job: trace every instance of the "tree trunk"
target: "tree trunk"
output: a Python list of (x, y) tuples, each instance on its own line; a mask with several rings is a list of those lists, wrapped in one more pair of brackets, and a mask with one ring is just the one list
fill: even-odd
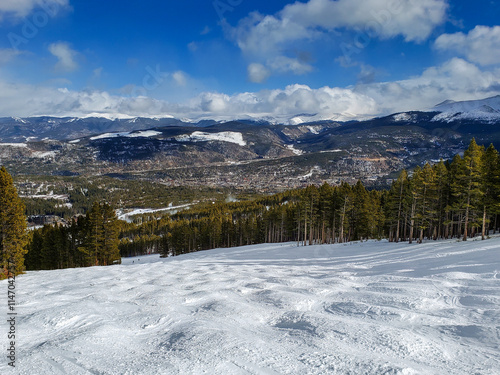
[(486, 209), (486, 205), (484, 205), (483, 208), (483, 213), (482, 230), (482, 240), (485, 240), (486, 224), (486, 220), (487, 214)]
[(468, 235), (468, 230), (469, 214), (470, 196), (469, 194), (468, 196), (466, 209), (465, 218), (465, 223), (464, 230), (463, 241), (467, 241)]
[(414, 222), (415, 222), (414, 218), (416, 206), (416, 202), (415, 197), (412, 204), (411, 212), (410, 223), (409, 244), (410, 242), (410, 245), (413, 241)]
[(403, 188), (403, 183), (402, 181), (401, 185), (399, 202), (398, 215), (397, 226), (396, 233), (396, 237), (395, 239), (396, 243), (399, 242), (400, 223), (401, 219), (402, 202)]

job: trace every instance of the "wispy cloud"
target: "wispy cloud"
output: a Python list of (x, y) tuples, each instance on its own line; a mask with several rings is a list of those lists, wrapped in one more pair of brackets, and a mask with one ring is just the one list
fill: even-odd
[(70, 45), (65, 42), (58, 42), (50, 45), (49, 48), (50, 53), (55, 56), (58, 60), (56, 66), (56, 70), (67, 72), (71, 72), (77, 69), (78, 65), (75, 59), (78, 54), (75, 50), (71, 49)]
[(172, 77), (174, 81), (177, 85), (182, 87), (186, 86), (188, 77), (187, 76), (183, 71), (177, 71), (172, 74)]
[(12, 16), (16, 18), (20, 18), (25, 17), (31, 13), (35, 8), (40, 8), (44, 10), (51, 15), (55, 15), (60, 9), (65, 8), (69, 6), (69, 0), (0, 0), (0, 21), (6, 16)]
[(15, 49), (11, 49), (10, 48), (6, 49), (0, 49), (0, 64), (4, 64), (10, 62), (16, 58), (17, 56), (25, 54), (27, 52), (20, 51)]

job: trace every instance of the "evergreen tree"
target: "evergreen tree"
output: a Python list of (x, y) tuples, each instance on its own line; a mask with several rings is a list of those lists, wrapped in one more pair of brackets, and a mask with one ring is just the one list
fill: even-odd
[(102, 234), (101, 261), (101, 265), (110, 265), (121, 260), (120, 254), (118, 246), (119, 241), (118, 239), (119, 235), (118, 220), (115, 212), (108, 203), (106, 203), (101, 206)]
[(0, 263), (0, 279), (3, 279), (20, 274), (24, 271), (24, 257), (27, 251), (26, 247), (28, 240), (26, 229), (26, 219), (24, 215), (25, 206), (19, 198), (11, 176), (3, 166), (0, 170)]
[(417, 222), (417, 227), (419, 230), (419, 238), (418, 242), (422, 243), (424, 236), (424, 232), (431, 226), (436, 214), (436, 204), (437, 198), (436, 190), (435, 172), (427, 162), (423, 169), (417, 168), (413, 177), (413, 193), (416, 199), (415, 215), (414, 216)]
[[(500, 157), (498, 152), (492, 144), (487, 149), (483, 155), (483, 181), (482, 186), (484, 194), (482, 201), (483, 210), (482, 227), (482, 239), (485, 239), (486, 233), (487, 217), (493, 215), (496, 217), (500, 211), (500, 206), (499, 202), (500, 194)], [(496, 230), (496, 219), (494, 222), (494, 230)]]
[(103, 250), (104, 236), (103, 231), (101, 206), (98, 202), (94, 202), (91, 209), (87, 214), (87, 234), (86, 243), (83, 250), (87, 258), (88, 265), (99, 265), (99, 261), (101, 257)]
[(471, 223), (474, 228), (480, 225), (474, 219), (473, 213), (480, 207), (482, 198), (484, 194), (482, 183), (484, 154), (484, 147), (478, 146), (474, 139), (472, 139), (468, 148), (464, 154), (465, 174), (461, 176), (464, 184), (466, 200), (464, 230), (463, 240), (466, 241), (469, 234), (469, 223)]
[(394, 181), (388, 193), (387, 202), (387, 213), (389, 228), (389, 237), (391, 241), (397, 242), (401, 239), (403, 230), (405, 226), (405, 212), (407, 211), (409, 191), (409, 185), (408, 174), (406, 170), (403, 170), (396, 181)]
[(444, 223), (447, 219), (447, 214), (446, 207), (448, 206), (450, 197), (450, 182), (448, 169), (445, 163), (442, 160), (433, 166), (435, 180), (436, 198), (437, 200), (435, 210), (435, 218), (433, 238), (434, 240), (445, 237)]

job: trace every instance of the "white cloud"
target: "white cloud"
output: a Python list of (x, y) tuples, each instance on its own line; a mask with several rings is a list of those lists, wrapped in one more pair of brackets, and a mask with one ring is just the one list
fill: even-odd
[(211, 32), (211, 28), (209, 26), (205, 26), (205, 27), (200, 33), (200, 35), (206, 35), (210, 33)]
[(200, 95), (199, 100), (197, 107), (206, 113), (217, 113), (225, 112), (230, 101), (230, 97), (226, 95), (217, 93), (204, 93)]
[(49, 50), (51, 54), (58, 58), (58, 62), (56, 65), (56, 69), (59, 70), (69, 72), (76, 70), (79, 67), (75, 59), (78, 53), (70, 48), (69, 44), (65, 42), (58, 42), (50, 45)]
[(7, 15), (11, 15), (18, 18), (26, 17), (28, 15), (36, 8), (40, 8), (41, 10), (45, 12), (52, 17), (56, 15), (62, 7), (63, 8), (68, 7), (70, 1), (66, 0), (0, 0), (0, 20)]
[(191, 42), (187, 45), (189, 50), (192, 52), (196, 52), (198, 49), (198, 45), (195, 41)]
[(268, 66), (270, 66), (273, 70), (281, 73), (292, 72), (297, 75), (305, 74), (313, 70), (312, 66), (310, 64), (303, 62), (298, 59), (284, 56), (279, 56), (273, 59), (268, 62)]
[(281, 13), (281, 19), (296, 23), (308, 28), (314, 28), (318, 27), (328, 30), (340, 28), (346, 28), (351, 29), (358, 28), (364, 31), (370, 30), (376, 37), (385, 38), (390, 38), (400, 35), (404, 36), (406, 41), (414, 41), (419, 42), (427, 39), (435, 27), (445, 21), (447, 6), (447, 0), (389, 0), (311, 0), (306, 3), (297, 2), (286, 6)]
[(205, 92), (183, 102), (170, 102), (144, 96), (138, 97), (114, 95), (100, 91), (75, 91), (28, 85), (10, 84), (0, 81), (0, 116), (28, 116), (35, 115), (84, 116), (90, 113), (117, 114), (124, 114), (132, 116), (170, 116), (195, 119), (210, 118), (225, 120), (236, 119), (248, 117), (259, 118), (271, 117), (286, 120), (298, 114), (316, 114), (317, 118), (350, 119), (371, 117), (410, 110), (428, 109), (447, 99), (460, 100), (479, 99), (500, 94), (500, 69), (489, 70), (485, 71), (476, 65), (459, 58), (454, 58), (439, 66), (428, 68), (420, 75), (401, 81), (365, 84), (343, 88), (333, 87), (311, 88), (305, 85), (290, 85), (282, 89), (266, 90), (228, 95), (223, 93)]
[(270, 71), (263, 65), (259, 63), (252, 63), (247, 67), (248, 77), (249, 81), (256, 83), (261, 83), (267, 80), (267, 79), (270, 75)]
[[(297, 43), (317, 40), (327, 34), (347, 30), (361, 34), (363, 40), (376, 38), (387, 39), (402, 35), (406, 41), (421, 42), (427, 39), (437, 25), (445, 22), (448, 0), (310, 0), (306, 3), (296, 2), (286, 6), (275, 15), (263, 15), (255, 11), (233, 28), (227, 27), (230, 36), (244, 53), (253, 60), (258, 60), (262, 63), (266, 61), (266, 68), (273, 72), (284, 73), (303, 74), (312, 70), (311, 65), (290, 56), (285, 51), (296, 48)], [(355, 45), (361, 43), (350, 34), (346, 34), (349, 44)], [(339, 38), (339, 44), (344, 43)]]
[(103, 67), (100, 67), (93, 70), (92, 78), (99, 79), (101, 76), (103, 71)]
[(172, 74), (172, 77), (177, 85), (182, 87), (186, 86), (187, 82), (187, 76), (184, 72), (180, 71), (177, 71)]
[(364, 94), (374, 99), (377, 103), (378, 111), (383, 114), (409, 110), (427, 109), (447, 99), (458, 100), (479, 99), (500, 94), (500, 69), (489, 71), (483, 71), (476, 65), (459, 58), (454, 58), (439, 66), (426, 69), (422, 75), (399, 81), (356, 86), (353, 90)]
[(482, 65), (489, 65), (500, 64), (500, 26), (491, 27), (485, 26), (477, 26), (467, 34), (460, 32), (452, 34), (444, 34), (437, 38), (435, 42), (435, 48), (442, 50), (449, 50), (457, 52), (468, 59), (470, 61), (478, 63)]
[(420, 42), (427, 39), (436, 26), (441, 24), (445, 21), (447, 6), (446, 0), (345, 0), (310, 0), (305, 3), (298, 2), (288, 5), (275, 16), (269, 15), (265, 16), (255, 12), (241, 21), (237, 27), (231, 30), (232, 36), (237, 42), (238, 46), (246, 53), (256, 54), (269, 53), (281, 49), (287, 45), (299, 40), (315, 39), (326, 32), (338, 29), (360, 30), (367, 33), (370, 37), (391, 38), (400, 35), (404, 36), (406, 40)]

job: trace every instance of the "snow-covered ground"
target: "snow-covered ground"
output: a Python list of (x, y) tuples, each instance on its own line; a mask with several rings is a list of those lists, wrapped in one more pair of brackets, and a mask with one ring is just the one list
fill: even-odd
[(173, 206), (157, 209), (143, 209), (145, 208), (132, 209), (131, 211), (125, 212), (122, 210), (117, 210), (118, 219), (123, 220), (128, 222), (132, 222), (133, 215), (134, 216), (148, 214), (168, 211), (172, 211), (176, 212), (185, 208), (192, 206), (192, 204), (182, 204), (184, 205)]
[(213, 141), (217, 141), (233, 143), (237, 144), (241, 146), (245, 146), (246, 144), (241, 133), (229, 131), (213, 133), (203, 132), (199, 131), (195, 131), (194, 133), (182, 135), (175, 137), (177, 141), (182, 142), (196, 142)]
[[(161, 260), (157, 255), (125, 259), (122, 265), (51, 271), (29, 272), (17, 279), (18, 318), (17, 365), (15, 372), (8, 368), (4, 354), (0, 363), (0, 374), (371, 374), (464, 374), (500, 374), (500, 237), (484, 241), (445, 241), (411, 245), (372, 241), (359, 243), (302, 247), (291, 244), (269, 244), (200, 252)], [(6, 335), (2, 335), (0, 342), (5, 353)], [(1, 281), (0, 288), (7, 290), (7, 281)]]
[[(144, 138), (153, 137), (162, 134), (162, 133), (157, 131), (151, 130), (144, 130), (146, 131), (131, 132), (127, 132), (107, 133), (101, 134), (90, 138), (90, 140), (94, 140), (110, 138), (125, 137), (131, 138), (146, 137)], [(80, 140), (73, 140), (75, 141), (70, 141), (74, 143), (75, 143)]]
[(432, 119), (432, 121), (449, 121), (447, 122), (471, 119), (496, 122), (500, 119), (500, 95), (480, 100), (463, 101), (459, 102), (449, 101), (444, 102), (434, 107), (433, 109), (441, 112)]

